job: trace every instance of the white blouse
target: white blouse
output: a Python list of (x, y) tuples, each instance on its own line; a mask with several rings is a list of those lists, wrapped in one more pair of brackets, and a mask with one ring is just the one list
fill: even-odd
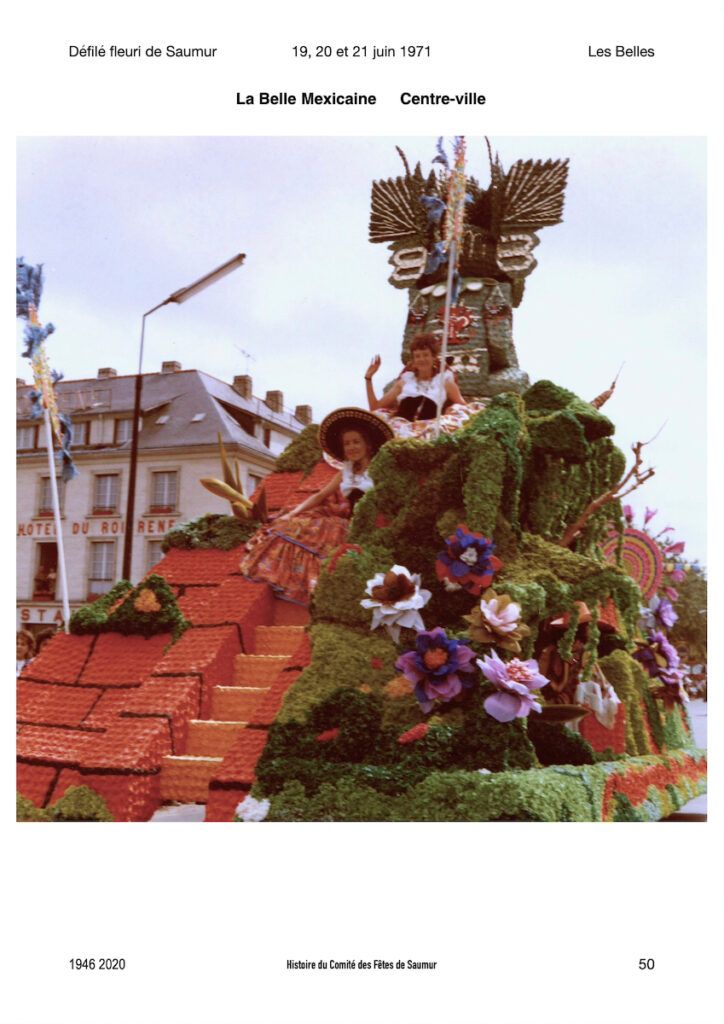
[(354, 472), (352, 462), (344, 461), (342, 469), (342, 480), (340, 486), (341, 491), (344, 497), (347, 497), (351, 491), (356, 490), (366, 492), (374, 487), (374, 483), (366, 471), (358, 473)]
[[(441, 382), (439, 373), (429, 380), (420, 380), (413, 371), (405, 371), (401, 374), (402, 388), (397, 401), (410, 397), (427, 397), (434, 401), (439, 400)], [(454, 379), (452, 371), (445, 370), (444, 381), (446, 385)]]

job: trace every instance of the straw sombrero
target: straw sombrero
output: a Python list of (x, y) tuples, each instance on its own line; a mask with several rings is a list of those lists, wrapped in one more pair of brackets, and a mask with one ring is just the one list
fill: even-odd
[(337, 460), (344, 461), (342, 441), (342, 433), (348, 430), (358, 430), (370, 441), (373, 456), (383, 444), (394, 437), (391, 427), (382, 419), (369, 411), (354, 407), (345, 407), (332, 412), (325, 417), (319, 428), (319, 440), (323, 450)]

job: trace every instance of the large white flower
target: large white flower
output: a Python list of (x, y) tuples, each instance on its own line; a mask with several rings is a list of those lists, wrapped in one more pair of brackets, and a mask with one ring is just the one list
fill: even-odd
[(266, 799), (260, 801), (255, 799), (251, 795), (247, 795), (245, 799), (236, 807), (236, 816), (244, 822), (261, 822), (266, 818), (270, 808), (270, 801)]
[(399, 640), (400, 628), (405, 627), (420, 631), (426, 628), (419, 611), (430, 600), (431, 592), (420, 588), (421, 578), (419, 574), (413, 574), (404, 566), (394, 565), (388, 572), (376, 574), (373, 578), (367, 581), (366, 592), (369, 596), (360, 602), (361, 606), (373, 611), (371, 626), (371, 631), (383, 625), (395, 643)]

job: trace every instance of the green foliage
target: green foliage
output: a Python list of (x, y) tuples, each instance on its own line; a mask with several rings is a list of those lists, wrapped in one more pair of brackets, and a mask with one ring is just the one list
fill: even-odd
[(685, 711), (680, 705), (676, 705), (664, 712), (663, 733), (664, 749), (676, 749), (690, 746), (693, 742)]
[(703, 575), (690, 570), (686, 573), (683, 581), (675, 586), (680, 596), (675, 604), (675, 610), (679, 618), (670, 631), (669, 638), (673, 644), (686, 650), (686, 656), (694, 663), (699, 661), (706, 662), (707, 656), (707, 580)]
[(599, 662), (601, 670), (626, 708), (626, 725), (625, 730), (626, 752), (630, 755), (642, 755), (651, 753), (644, 715), (644, 706), (649, 712), (648, 716), (654, 739), (660, 745), (651, 711), (651, 705), (645, 701), (649, 690), (647, 677), (639, 665), (627, 652), (619, 650), (612, 653)]
[(105, 801), (98, 793), (86, 786), (70, 786), (65, 793), (50, 809), (53, 821), (86, 821), (109, 822), (114, 820)]
[[(670, 767), (676, 756), (663, 757), (652, 755), (592, 765), (553, 766), (529, 771), (508, 771), (484, 776), (474, 771), (451, 771), (431, 772), (404, 790), (379, 784), (379, 769), (369, 768), (376, 774), (373, 781), (365, 782), (362, 773), (351, 773), (328, 779), (309, 791), (299, 779), (287, 779), (276, 794), (271, 795), (270, 821), (601, 821), (605, 784), (613, 773), (624, 775), (665, 763)], [(706, 789), (705, 780), (682, 777), (674, 785), (670, 783), (661, 791), (650, 785), (645, 801), (635, 807), (624, 794), (614, 793), (613, 821), (657, 821)], [(700, 755), (690, 750), (686, 753), (697, 761)]]
[(70, 786), (63, 796), (52, 805), (46, 808), (37, 807), (32, 801), (18, 793), (16, 800), (17, 807), (16, 814), (16, 821), (47, 821), (58, 822), (81, 821), (109, 822), (114, 820), (104, 799), (94, 789), (84, 786)]
[(107, 629), (107, 623), (110, 610), (133, 590), (133, 584), (126, 580), (121, 580), (113, 586), (107, 594), (80, 608), (72, 614), (70, 622), (70, 633), (77, 634), (98, 633)]
[(311, 710), (341, 687), (356, 688), (369, 685), (372, 693), (380, 695), (383, 687), (396, 673), (394, 665), (399, 653), (384, 631), (379, 630), (374, 633), (361, 632), (342, 625), (321, 623), (311, 627), (312, 661), (286, 694), (277, 722), (306, 721)]
[[(147, 636), (170, 632), (175, 642), (189, 625), (179, 610), (174, 593), (162, 577), (154, 574), (148, 577), (135, 587), (127, 581), (121, 581), (104, 597), (80, 609), (71, 617), (70, 629), (73, 634), (116, 632), (126, 635), (137, 634)], [(144, 610), (144, 605), (147, 601), (158, 606), (155, 610)]]
[(595, 820), (603, 789), (603, 777), (584, 782), (574, 775), (559, 774), (555, 768), (521, 772), (509, 772), (484, 776), (476, 772), (432, 772), (405, 791), (393, 794), (363, 783), (359, 778), (346, 777), (322, 784), (313, 794), (307, 794), (300, 782), (287, 782), (277, 795), (273, 796), (268, 820), (327, 821), (353, 820), (368, 821), (540, 821)]
[(528, 722), (528, 735), (534, 747), (539, 761), (544, 766), (568, 764), (572, 765), (593, 764), (596, 760), (593, 748), (581, 735), (559, 724), (540, 721), (536, 715), (531, 715)]
[(315, 424), (310, 424), (303, 430), (281, 454), (277, 459), (275, 465), (275, 472), (297, 472), (302, 471), (306, 477), (323, 456), (322, 448), (319, 443), (319, 427)]
[[(407, 727), (389, 725), (384, 716), (384, 704), (397, 703), (360, 690), (340, 688), (313, 708), (306, 722), (277, 720), (271, 728), (267, 745), (256, 768), (257, 777), (267, 793), (277, 792), (291, 778), (301, 781), (309, 792), (315, 792), (322, 785), (347, 777), (388, 793), (399, 793), (422, 780), (430, 771), (456, 767), (477, 770), (500, 771), (532, 768), (538, 763), (522, 720), (503, 725), (487, 715), (482, 706), (482, 693), (478, 687), (450, 714), (434, 716), (426, 735), (410, 743), (399, 743), (399, 736)], [(327, 736), (330, 730), (338, 731), (332, 739)], [(418, 721), (423, 717), (417, 708), (415, 714)]]
[(232, 516), (217, 514), (207, 514), (191, 521), (176, 526), (165, 535), (162, 544), (162, 550), (167, 553), (171, 548), (192, 549), (209, 549), (230, 550), (244, 543), (259, 528), (259, 523), (253, 520), (242, 520)]
[(333, 572), (329, 572), (329, 563), (323, 565), (313, 597), (312, 614), (315, 622), (327, 621), (368, 630), (372, 614), (370, 610), (361, 607), (360, 602), (365, 596), (366, 581), (379, 572), (386, 572), (394, 563), (391, 556), (378, 549), (372, 552), (367, 551), (362, 554), (351, 551), (336, 561)]
[(16, 821), (21, 822), (49, 821), (53, 820), (50, 813), (47, 809), (38, 807), (28, 798), (23, 796), (18, 791), (16, 794)]

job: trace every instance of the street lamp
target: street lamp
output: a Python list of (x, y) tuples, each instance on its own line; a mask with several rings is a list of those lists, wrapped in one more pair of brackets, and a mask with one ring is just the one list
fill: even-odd
[(173, 293), (166, 299), (143, 314), (140, 342), (138, 372), (136, 376), (129, 473), (128, 492), (125, 529), (122, 574), (122, 578), (130, 581), (133, 543), (133, 523), (135, 511), (135, 498), (138, 452), (139, 419), (141, 414), (142, 368), (146, 318), (161, 307), (171, 303), (180, 304), (205, 289), (242, 265), (245, 259), (245, 254), (237, 254), (231, 259), (191, 284)]

